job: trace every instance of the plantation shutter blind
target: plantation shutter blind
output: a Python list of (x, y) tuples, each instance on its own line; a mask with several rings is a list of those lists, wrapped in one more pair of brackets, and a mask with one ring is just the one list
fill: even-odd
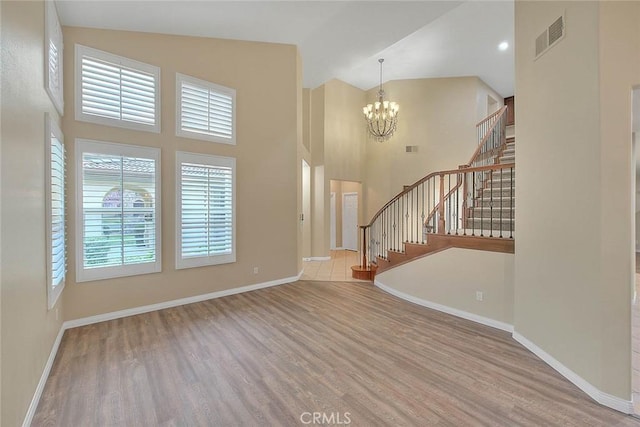
[(177, 268), (182, 268), (235, 262), (235, 223), (234, 218), (235, 212), (234, 195), (235, 159), (223, 157), (178, 152), (177, 159), (178, 163), (179, 205), (177, 231), (179, 243), (177, 250)]
[(50, 285), (54, 289), (65, 282), (67, 260), (66, 255), (65, 187), (65, 155), (63, 143), (53, 134), (51, 136), (50, 157), (51, 161), (50, 172), (50, 213), (51, 217), (50, 242), (51, 281)]
[(226, 143), (235, 144), (234, 125), (234, 112), (235, 90), (178, 74), (177, 78), (179, 91), (179, 135), (184, 136), (205, 139)]
[(63, 51), (63, 36), (54, 2), (46, 2), (45, 11), (46, 18), (45, 30), (47, 42), (46, 56), (47, 72), (45, 75), (45, 87), (51, 99), (61, 116), (64, 114), (63, 77), (62, 65)]
[(83, 255), (83, 264), (86, 269), (148, 263), (154, 263), (156, 259), (156, 242), (155, 189), (156, 165), (154, 159), (141, 158), (108, 154), (83, 153), (83, 175), (82, 194), (84, 238)]
[(92, 114), (105, 117), (151, 125), (155, 125), (155, 80), (152, 74), (136, 70), (128, 69), (118, 65), (85, 56), (82, 60), (82, 112), (86, 114)]
[(157, 67), (82, 46), (76, 45), (76, 52), (78, 64), (79, 84), (76, 88), (79, 113), (76, 118), (80, 120), (93, 121), (104, 124), (150, 131), (159, 132), (159, 79), (160, 71)]
[(212, 256), (230, 254), (232, 250), (232, 168), (183, 163), (181, 168), (182, 178), (182, 258), (204, 256)]

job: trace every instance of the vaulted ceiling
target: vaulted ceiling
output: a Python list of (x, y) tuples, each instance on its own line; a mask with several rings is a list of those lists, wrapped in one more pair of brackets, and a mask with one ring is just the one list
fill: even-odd
[[(57, 0), (56, 4), (63, 25), (269, 42), (298, 45), (302, 57), (304, 86), (314, 88), (333, 78), (337, 78), (362, 89), (368, 89), (379, 84), (378, 58), (385, 57), (384, 80), (476, 75), (505, 97), (514, 93), (513, 14), (513, 1), (199, 1), (65, 1)], [(509, 49), (498, 51), (498, 43), (509, 42)]]

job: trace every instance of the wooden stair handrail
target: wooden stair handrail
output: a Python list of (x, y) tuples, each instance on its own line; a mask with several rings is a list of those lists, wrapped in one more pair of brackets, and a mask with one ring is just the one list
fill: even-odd
[[(469, 167), (476, 160), (479, 155), (482, 148), (493, 131), (499, 122), (499, 118), (497, 118), (485, 134), (483, 138), (478, 145), (472, 156), (470, 160), (467, 164)], [(501, 115), (506, 113), (507, 107), (508, 106), (504, 106), (495, 113), (479, 123), (478, 123), (477, 127), (486, 121), (493, 117)]]
[(437, 176), (444, 175), (460, 174), (478, 172), (492, 170), (498, 170), (510, 168), (514, 168), (516, 163), (507, 163), (505, 164), (497, 164), (475, 167), (468, 167), (450, 170), (434, 172), (426, 176), (399, 193), (376, 212), (371, 221), (366, 226), (359, 226), (362, 228), (370, 227), (385, 209), (392, 204), (398, 199), (404, 195), (428, 180)]

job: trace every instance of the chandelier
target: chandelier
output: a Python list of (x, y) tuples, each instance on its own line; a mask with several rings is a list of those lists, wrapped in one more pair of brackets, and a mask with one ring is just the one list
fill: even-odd
[(384, 59), (377, 60), (380, 64), (380, 82), (378, 94), (378, 101), (363, 108), (363, 112), (367, 123), (367, 127), (370, 135), (380, 142), (387, 140), (393, 135), (396, 129), (399, 106), (396, 102), (384, 101), (385, 93), (382, 86), (382, 71)]

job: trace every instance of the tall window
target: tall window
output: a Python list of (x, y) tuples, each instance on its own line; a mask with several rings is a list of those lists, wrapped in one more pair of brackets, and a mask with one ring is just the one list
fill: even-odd
[(65, 285), (66, 271), (66, 212), (65, 181), (65, 151), (62, 133), (55, 121), (47, 114), (45, 120), (46, 138), (46, 171), (45, 175), (46, 187), (46, 203), (47, 277), (48, 304), (49, 310), (54, 306)]
[(60, 115), (64, 115), (63, 80), (63, 36), (55, 5), (53, 1), (47, 1), (45, 4), (45, 31), (46, 35), (45, 62), (46, 66), (45, 77), (45, 88)]
[(235, 262), (235, 158), (177, 152), (178, 209), (177, 216), (177, 258), (176, 269)]
[(95, 141), (76, 140), (77, 202), (76, 256), (77, 282), (156, 272), (161, 271), (160, 246), (160, 149)]
[(185, 137), (229, 144), (235, 144), (235, 90), (209, 82), (180, 74), (176, 74), (177, 100), (177, 120), (176, 135)]
[(76, 120), (160, 133), (160, 68), (81, 45), (76, 45)]

